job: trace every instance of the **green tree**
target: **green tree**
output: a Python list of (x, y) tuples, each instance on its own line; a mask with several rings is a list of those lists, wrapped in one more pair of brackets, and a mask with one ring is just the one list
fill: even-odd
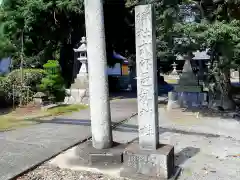
[[(25, 67), (41, 67), (49, 59), (60, 59), (60, 63), (63, 69), (62, 74), (65, 79), (68, 83), (72, 80), (72, 69), (74, 56), (73, 51), (79, 44), (81, 37), (85, 35), (84, 0), (51, 0), (47, 1), (43, 0), (3, 0), (2, 6), (0, 10), (0, 24), (2, 24), (3, 36), (7, 39), (6, 42), (10, 42), (15, 47), (15, 51), (12, 55), (14, 67), (18, 67), (20, 63), (21, 43), (21, 37), (23, 34), (24, 44), (23, 52), (24, 56), (24, 63)], [(104, 6), (107, 45), (108, 63), (112, 64), (116, 63), (112, 57), (113, 50), (122, 53), (134, 54), (134, 48), (130, 45), (133, 44), (134, 30), (129, 24), (128, 19), (129, 15), (123, 0), (115, 0), (113, 4), (111, 0), (106, 0)], [(0, 49), (0, 54), (6, 54), (4, 49)]]
[(163, 67), (163, 71), (169, 71), (171, 68), (170, 64), (172, 64), (175, 59), (176, 59), (174, 49), (174, 39), (175, 35), (174, 29), (174, 25), (177, 21), (179, 12), (179, 4), (178, 0), (162, 0), (158, 1), (154, 0), (127, 0), (126, 3), (126, 7), (130, 8), (132, 12), (132, 16), (134, 17), (134, 8), (136, 5), (149, 3), (153, 3), (155, 4), (156, 14), (156, 19), (157, 27), (156, 25), (157, 35), (157, 52), (158, 66), (162, 66)]
[[(240, 12), (238, 8), (240, 4), (240, 2), (235, 0), (231, 1), (222, 1), (196, 1), (193, 3), (193, 1), (188, 1), (193, 4), (197, 3), (199, 9), (201, 13), (197, 15), (200, 19), (199, 23), (177, 23), (175, 27), (178, 31), (181, 36), (185, 37), (191, 40), (190, 43), (186, 43), (185, 50), (192, 52), (195, 49), (209, 49), (209, 54), (211, 59), (210, 64), (211, 62), (209, 73), (208, 83), (209, 85), (210, 93), (216, 94), (217, 92), (221, 94), (222, 100), (222, 105), (224, 109), (235, 109), (235, 103), (232, 97), (233, 93), (233, 88), (230, 81), (230, 68), (239, 68), (239, 50), (240, 45), (239, 42), (240, 38), (239, 27), (239, 18)], [(182, 51), (181, 46), (178, 50)]]
[(40, 89), (42, 91), (46, 93), (53, 101), (60, 102), (64, 100), (65, 94), (65, 87), (64, 80), (61, 76), (60, 71), (60, 66), (57, 60), (49, 60), (45, 65), (44, 63), (44, 68), (46, 72), (47, 75), (41, 80)]
[(155, 1), (147, 0), (143, 1), (137, 0), (128, 0), (127, 5), (130, 6), (134, 6), (141, 3), (155, 3), (157, 23), (157, 43), (158, 59), (162, 62), (167, 61), (168, 67), (177, 54), (182, 54), (186, 55), (198, 50), (202, 50), (209, 49), (209, 54), (211, 58), (211, 67), (209, 73), (209, 85), (215, 88), (211, 88), (214, 92), (218, 91), (222, 94), (223, 100), (223, 107), (227, 109), (233, 109), (235, 106), (232, 97), (232, 87), (230, 81), (230, 68), (239, 68), (239, 46), (240, 48), (239, 40), (240, 36), (239, 31), (240, 8), (240, 1), (236, 0), (221, 0), (217, 1), (211, 0), (184, 0), (180, 1), (170, 0), (163, 0)]
[[(110, 64), (116, 63), (111, 59), (113, 50), (126, 54), (134, 59), (135, 51), (134, 40), (134, 6), (143, 3), (154, 3), (156, 7), (157, 29), (157, 56), (159, 64), (166, 67), (166, 71), (171, 69), (170, 65), (176, 58), (176, 54), (190, 54), (194, 51), (208, 48), (211, 58), (211, 76), (214, 76), (214, 85), (230, 100), (225, 102), (232, 102), (231, 97), (231, 87), (229, 73), (230, 67), (238, 67), (239, 62), (238, 25), (238, 21), (240, 18), (239, 0), (153, 0), (115, 0), (117, 1), (106, 0), (104, 6), (108, 59)], [(84, 9), (83, 0), (53, 0), (49, 1), (39, 0), (4, 0), (0, 10), (0, 21), (1, 27), (0, 36), (3, 40), (0, 44), (0, 56), (11, 54), (15, 62), (15, 66), (19, 65), (19, 57), (21, 46), (21, 36), (23, 33), (24, 39), (24, 56), (25, 66), (30, 66), (41, 67), (49, 59), (60, 59), (60, 63), (63, 68), (63, 77), (69, 81), (72, 75), (72, 67), (73, 53), (72, 49), (78, 44), (81, 37), (85, 34), (84, 19)], [(224, 74), (225, 80), (217, 78), (217, 74)], [(230, 103), (226, 103), (228, 107), (234, 107)], [(175, 40), (181, 38), (182, 44)]]
[[(24, 37), (24, 59), (26, 63), (26, 66), (40, 66), (46, 63), (47, 59), (54, 59), (59, 57), (59, 48), (62, 43), (71, 41), (70, 37), (73, 29), (78, 30), (82, 28), (81, 19), (83, 19), (83, 5), (80, 0), (80, 4), (77, 0), (69, 1), (65, 1), (55, 0), (51, 1), (33, 0), (4, 0), (2, 5), (1, 14), (1, 22), (3, 25), (3, 30), (4, 36), (12, 42), (17, 49), (14, 59), (15, 65), (19, 65), (19, 53), (21, 49), (21, 38), (22, 32)], [(76, 22), (77, 17), (80, 23), (73, 24), (72, 21)], [(83, 31), (79, 31), (80, 33)]]

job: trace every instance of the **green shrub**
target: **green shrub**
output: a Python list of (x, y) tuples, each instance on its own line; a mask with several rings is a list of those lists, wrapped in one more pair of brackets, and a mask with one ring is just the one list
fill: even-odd
[(17, 69), (8, 74), (6, 77), (0, 78), (0, 91), (2, 90), (6, 100), (10, 103), (14, 102), (13, 101), (13, 93), (14, 95), (14, 99), (15, 103), (18, 103), (19, 101), (20, 96), (22, 96), (24, 102), (26, 103), (31, 100), (33, 95), (38, 91), (37, 87), (41, 80), (45, 75), (45, 71), (41, 69), (23, 69), (23, 82), (24, 86), (28, 86), (29, 88), (21, 86), (21, 70)]
[(7, 103), (5, 99), (5, 95), (3, 87), (1, 85), (4, 80), (5, 77), (1, 76), (0, 77), (0, 107), (6, 107), (7, 105)]
[(61, 75), (60, 72), (60, 66), (58, 61), (54, 60), (50, 60), (45, 64), (44, 65), (44, 69), (46, 73), (46, 77), (42, 79), (40, 86), (41, 91), (48, 95), (48, 96), (53, 98), (53, 100), (59, 102), (59, 101), (63, 101), (65, 96), (65, 89), (64, 80)]
[[(23, 83), (25, 86), (29, 86), (36, 91), (37, 91), (37, 86), (40, 82), (42, 78), (46, 75), (45, 71), (41, 69), (23, 69)], [(6, 77), (12, 82), (13, 85), (17, 86), (21, 86), (21, 71), (18, 69), (13, 71)]]

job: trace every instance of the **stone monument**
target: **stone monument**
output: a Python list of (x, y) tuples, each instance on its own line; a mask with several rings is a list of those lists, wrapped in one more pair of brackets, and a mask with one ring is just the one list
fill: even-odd
[(178, 82), (178, 85), (175, 86), (175, 91), (180, 92), (200, 92), (202, 91), (202, 87), (198, 84), (198, 80), (192, 69), (191, 63), (189, 59), (186, 59), (185, 62), (182, 72), (182, 73)]
[[(177, 85), (175, 85), (174, 92), (169, 93), (169, 100), (174, 101), (176, 101), (175, 97), (176, 98), (177, 98), (177, 101), (180, 106), (181, 107), (185, 108), (198, 107), (203, 105), (204, 103), (205, 105), (206, 97), (204, 92), (203, 94), (203, 88), (201, 84), (200, 86), (197, 77), (194, 73), (191, 64), (190, 57), (188, 56), (185, 61), (185, 62), (182, 73), (179, 80)], [(177, 93), (177, 96), (175, 94), (173, 93)], [(170, 109), (169, 106), (168, 109)], [(173, 98), (174, 96), (174, 100)]]
[(89, 87), (88, 78), (88, 68), (87, 55), (87, 51), (86, 38), (84, 37), (82, 37), (81, 44), (78, 49), (74, 49), (74, 52), (79, 54), (79, 57), (76, 59), (81, 62), (81, 67), (78, 74), (70, 88), (66, 90), (68, 95), (65, 99), (65, 103), (70, 104), (88, 104), (89, 95), (88, 91)]
[(139, 138), (139, 143), (131, 143), (125, 150), (123, 157), (124, 164), (120, 176), (134, 178), (153, 179), (157, 179), (161, 178), (166, 179), (172, 177), (175, 171), (174, 160), (174, 147), (169, 145), (159, 145), (158, 104), (157, 83), (156, 48), (155, 21), (154, 6), (150, 4), (148, 5), (142, 5), (136, 6), (135, 11), (136, 41), (136, 55), (137, 77), (138, 110)]

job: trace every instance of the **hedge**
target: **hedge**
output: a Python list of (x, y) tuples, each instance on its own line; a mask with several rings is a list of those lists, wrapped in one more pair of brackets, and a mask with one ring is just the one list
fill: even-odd
[[(13, 93), (14, 95), (15, 102), (19, 102), (19, 98), (22, 93), (23, 101), (26, 102), (27, 98), (30, 98), (27, 100), (31, 100), (33, 95), (38, 91), (38, 86), (40, 83), (43, 77), (45, 77), (45, 71), (41, 69), (23, 69), (23, 83), (26, 87), (21, 88), (21, 73), (20, 69), (17, 69), (8, 74), (6, 77), (0, 79), (0, 90), (5, 97), (5, 99), (8, 103), (13, 101)], [(26, 88), (27, 87), (29, 87), (29, 90)]]

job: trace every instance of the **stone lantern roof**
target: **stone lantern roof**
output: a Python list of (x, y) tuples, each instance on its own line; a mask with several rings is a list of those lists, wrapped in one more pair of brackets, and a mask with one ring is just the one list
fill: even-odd
[(46, 94), (42, 92), (38, 92), (32, 97), (37, 98), (41, 98), (46, 97)]
[(81, 52), (79, 53), (83, 52), (87, 52), (86, 39), (86, 37), (82, 37), (81, 42), (80, 40), (81, 44), (78, 49), (74, 49), (75, 52)]

